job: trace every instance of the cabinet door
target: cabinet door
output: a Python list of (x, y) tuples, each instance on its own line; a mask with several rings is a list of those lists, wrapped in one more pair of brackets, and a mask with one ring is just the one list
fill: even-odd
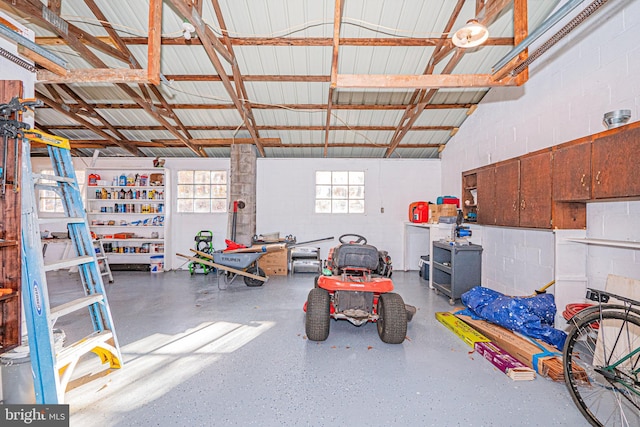
[(637, 158), (640, 151), (640, 127), (628, 130), (623, 127), (619, 131), (597, 139), (593, 141), (592, 171), (593, 175), (593, 198), (598, 199), (617, 197), (631, 197), (640, 196), (640, 163)]
[(520, 204), (519, 225), (522, 227), (545, 228), (551, 228), (552, 198), (551, 200), (552, 182), (551, 170), (552, 160), (552, 154), (550, 151), (530, 156), (524, 157), (520, 159)]
[(591, 142), (587, 141), (576, 145), (560, 148), (553, 153), (553, 199), (557, 201), (585, 201), (590, 199), (591, 195)]
[(496, 217), (495, 208), (496, 210), (495, 199), (496, 195), (495, 190), (495, 167), (487, 167), (477, 171), (477, 220), (478, 224), (493, 225), (496, 223)]
[(516, 159), (496, 166), (495, 180), (496, 218), (496, 225), (509, 226), (519, 226), (519, 221), (520, 204), (519, 197), (520, 165), (520, 161)]

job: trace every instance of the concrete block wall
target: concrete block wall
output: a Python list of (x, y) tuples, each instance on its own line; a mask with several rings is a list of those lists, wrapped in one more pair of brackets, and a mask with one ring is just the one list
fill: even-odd
[[(640, 29), (640, 2), (610, 2), (530, 66), (530, 79), (521, 87), (492, 89), (442, 152), (443, 194), (461, 194), (461, 172), (606, 130), (601, 121), (604, 113), (618, 109), (631, 109), (633, 122), (640, 120), (640, 49), (634, 37)], [(554, 278), (556, 263), (547, 264), (555, 252), (554, 238), (549, 231), (520, 230), (485, 226), (483, 233), (483, 284), (510, 294), (529, 294), (535, 289)], [(611, 203), (588, 205), (587, 234), (591, 237), (626, 240), (640, 240), (637, 233), (640, 202), (635, 201), (610, 208)], [(640, 278), (639, 251), (589, 246), (587, 272), (589, 285), (603, 286), (607, 272)], [(529, 52), (546, 40), (562, 26), (563, 21), (536, 42)], [(590, 3), (586, 1), (575, 13)]]

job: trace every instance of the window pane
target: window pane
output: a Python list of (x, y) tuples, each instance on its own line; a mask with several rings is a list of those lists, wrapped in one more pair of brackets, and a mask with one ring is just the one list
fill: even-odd
[(347, 172), (333, 172), (332, 175), (332, 184), (335, 185), (344, 185), (348, 184), (348, 179), (349, 173)]
[(332, 173), (327, 171), (316, 171), (316, 184), (331, 184), (331, 177)]
[(209, 184), (211, 181), (211, 175), (210, 171), (195, 171), (195, 183), (198, 184)]
[(190, 184), (194, 182), (194, 178), (193, 171), (178, 171), (178, 184)]
[(226, 212), (226, 200), (220, 199), (213, 199), (212, 202), (212, 212), (217, 213), (222, 213)]
[(180, 199), (181, 198), (194, 198), (193, 187), (192, 185), (179, 185), (177, 186), (178, 196), (176, 196)]
[(213, 172), (212, 173), (212, 178), (211, 182), (214, 184), (226, 184), (227, 180), (227, 175), (226, 171), (215, 171)]
[(364, 197), (364, 186), (350, 186), (349, 189), (349, 198), (352, 199), (363, 199)]
[(347, 201), (345, 200), (333, 200), (332, 203), (332, 212), (335, 213), (348, 213), (347, 205)]
[(195, 188), (195, 198), (209, 198), (210, 196), (210, 186), (208, 185), (196, 185)]
[(354, 185), (364, 185), (364, 172), (349, 172), (349, 184)]
[(364, 213), (364, 201), (362, 200), (350, 200), (349, 203), (349, 213)]
[(316, 185), (316, 198), (321, 199), (330, 199), (331, 197), (331, 186)]
[(332, 190), (332, 197), (335, 199), (347, 199), (348, 195), (348, 187), (346, 186), (334, 186)]
[(316, 200), (316, 213), (331, 213), (331, 201), (329, 200)]
[(193, 212), (194, 208), (194, 204), (192, 199), (178, 199), (177, 202), (177, 211), (180, 212)]
[(204, 200), (196, 199), (194, 203), (194, 212), (199, 213), (206, 213), (210, 212), (210, 205), (211, 203), (209, 199)]
[(211, 188), (211, 194), (212, 198), (221, 198), (226, 199), (226, 189), (227, 189), (226, 185), (212, 185)]

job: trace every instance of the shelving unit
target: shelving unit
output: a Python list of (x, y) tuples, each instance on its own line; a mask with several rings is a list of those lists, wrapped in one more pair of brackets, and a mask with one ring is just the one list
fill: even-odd
[(470, 173), (462, 176), (462, 180), (463, 182), (461, 206), (465, 221), (470, 222), (477, 222), (477, 173)]
[(136, 169), (95, 168), (87, 170), (88, 184), (86, 188), (86, 204), (87, 216), (91, 230), (102, 243), (109, 264), (150, 265), (150, 256), (164, 254), (168, 212), (167, 211), (165, 170), (160, 168)]
[(466, 245), (462, 245), (439, 242), (433, 242), (431, 258), (431, 279), (433, 287), (437, 293), (442, 293), (448, 296), (450, 304), (453, 305), (460, 296), (472, 288), (481, 284), (481, 276), (482, 246), (473, 244)]

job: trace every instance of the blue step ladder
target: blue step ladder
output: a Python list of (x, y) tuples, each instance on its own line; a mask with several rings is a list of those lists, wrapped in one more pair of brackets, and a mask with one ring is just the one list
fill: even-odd
[[(109, 307), (95, 246), (89, 231), (88, 223), (72, 161), (68, 140), (43, 133), (25, 131), (22, 147), (23, 153), (28, 154), (22, 156), (22, 287), (36, 400), (38, 404), (63, 404), (65, 391), (75, 367), (82, 356), (90, 352), (99, 356), (103, 364), (108, 362), (111, 368), (121, 368), (122, 359)], [(74, 266), (78, 268), (85, 296), (54, 307), (49, 306), (46, 272)], [(45, 264), (41, 247), (40, 224), (53, 222), (66, 223), (71, 241), (76, 253), (74, 257)], [(57, 319), (80, 310), (86, 310), (93, 326), (93, 333), (74, 343), (59, 349), (54, 342), (53, 326)], [(65, 218), (38, 219), (37, 190), (55, 191), (60, 197), (65, 211)], [(46, 143), (55, 175), (34, 174), (31, 167), (30, 154), (30, 141)], [(53, 183), (48, 185), (36, 183), (40, 180)]]

